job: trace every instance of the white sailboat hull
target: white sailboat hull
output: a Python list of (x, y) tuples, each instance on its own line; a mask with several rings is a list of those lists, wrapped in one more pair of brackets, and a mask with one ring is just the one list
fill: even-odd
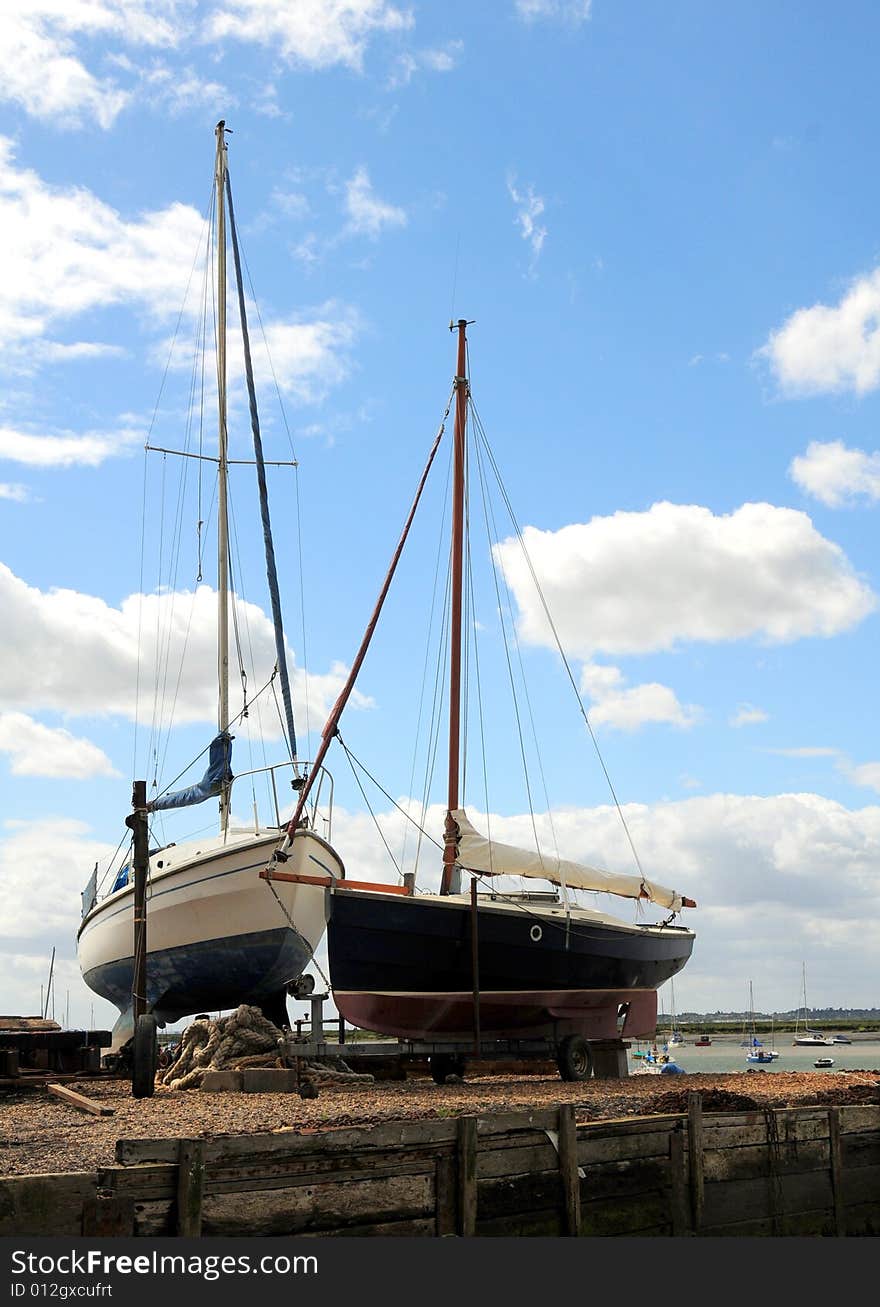
[[(161, 850), (151, 857), (147, 893), (147, 1004), (160, 1021), (172, 1021), (203, 1010), (219, 1010), (245, 1003), (260, 1004), (275, 997), (306, 968), (325, 929), (325, 890), (320, 886), (284, 881), (269, 883), (259, 877), (282, 838), (277, 829), (239, 832)], [(120, 1009), (122, 1024), (131, 1006), (133, 967), (133, 884), (128, 885), (99, 902), (85, 917), (78, 936), (78, 960), (84, 979), (91, 989)], [(314, 876), (344, 877), (343, 864), (330, 845), (309, 829), (297, 831), (284, 870)]]

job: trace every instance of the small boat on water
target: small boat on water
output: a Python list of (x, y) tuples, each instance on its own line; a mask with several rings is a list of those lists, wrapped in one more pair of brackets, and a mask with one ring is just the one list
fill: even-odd
[(814, 1066), (817, 1068), (828, 1068), (834, 1066), (834, 1060), (829, 1057), (820, 1057), (814, 1061)]
[(752, 982), (749, 981), (749, 1019), (750, 1033), (746, 1058), (747, 1062), (755, 1064), (769, 1064), (776, 1060), (779, 1056), (778, 1052), (774, 1049), (765, 1048), (762, 1041), (758, 1039), (756, 1031)]
[(633, 1070), (632, 1075), (642, 1074), (659, 1075), (686, 1074), (684, 1068), (680, 1067), (667, 1052), (658, 1052), (655, 1046), (644, 1055), (641, 1065)]
[(841, 1035), (835, 1035), (831, 1037), (831, 1044), (843, 1044), (848, 1045), (852, 1044), (852, 1040), (845, 1036)]
[(693, 1042), (695, 1047), (707, 1047), (711, 1046), (712, 1042), (708, 1035), (703, 1034)]
[(802, 1006), (799, 1010), (796, 1019), (795, 1036), (793, 1040), (793, 1046), (801, 1046), (812, 1047), (829, 1046), (833, 1043), (832, 1039), (826, 1037), (816, 1031), (809, 1029), (808, 1022), (806, 992), (805, 963), (802, 963)]

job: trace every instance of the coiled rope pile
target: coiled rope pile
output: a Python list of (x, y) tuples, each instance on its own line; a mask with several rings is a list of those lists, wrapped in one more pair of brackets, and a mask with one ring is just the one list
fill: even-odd
[[(238, 1070), (253, 1066), (284, 1067), (293, 1063), (289, 1051), (289, 1034), (272, 1024), (256, 1006), (242, 1005), (225, 1018), (195, 1020), (184, 1032), (173, 1061), (159, 1076), (159, 1082), (174, 1091), (200, 1087), (207, 1071), (214, 1070)], [(325, 1063), (307, 1061), (300, 1064), (306, 1080), (323, 1083), (373, 1082), (373, 1075), (352, 1072), (341, 1059), (335, 1058)]]

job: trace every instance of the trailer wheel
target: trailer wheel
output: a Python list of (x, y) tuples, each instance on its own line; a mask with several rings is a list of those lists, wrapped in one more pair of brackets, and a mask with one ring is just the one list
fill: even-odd
[(432, 1078), (436, 1084), (443, 1086), (452, 1075), (463, 1079), (465, 1067), (464, 1059), (454, 1054), (443, 1053), (430, 1055), (429, 1061)]
[(592, 1057), (588, 1042), (583, 1036), (575, 1034), (562, 1039), (557, 1051), (557, 1063), (562, 1081), (579, 1082), (589, 1079), (593, 1071)]
[(157, 1020), (152, 1014), (143, 1014), (137, 1018), (133, 1040), (133, 1060), (132, 1095), (136, 1098), (150, 1097), (154, 1094), (158, 1055)]

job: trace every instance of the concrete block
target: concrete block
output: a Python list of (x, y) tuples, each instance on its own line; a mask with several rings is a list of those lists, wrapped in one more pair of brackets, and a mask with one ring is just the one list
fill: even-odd
[(273, 1068), (254, 1067), (245, 1069), (242, 1073), (243, 1079), (243, 1092), (248, 1093), (285, 1093), (298, 1092), (298, 1079), (296, 1070), (292, 1068)]
[(243, 1087), (243, 1078), (244, 1072), (232, 1070), (208, 1070), (202, 1080), (201, 1089), (206, 1092), (216, 1092), (241, 1091)]

